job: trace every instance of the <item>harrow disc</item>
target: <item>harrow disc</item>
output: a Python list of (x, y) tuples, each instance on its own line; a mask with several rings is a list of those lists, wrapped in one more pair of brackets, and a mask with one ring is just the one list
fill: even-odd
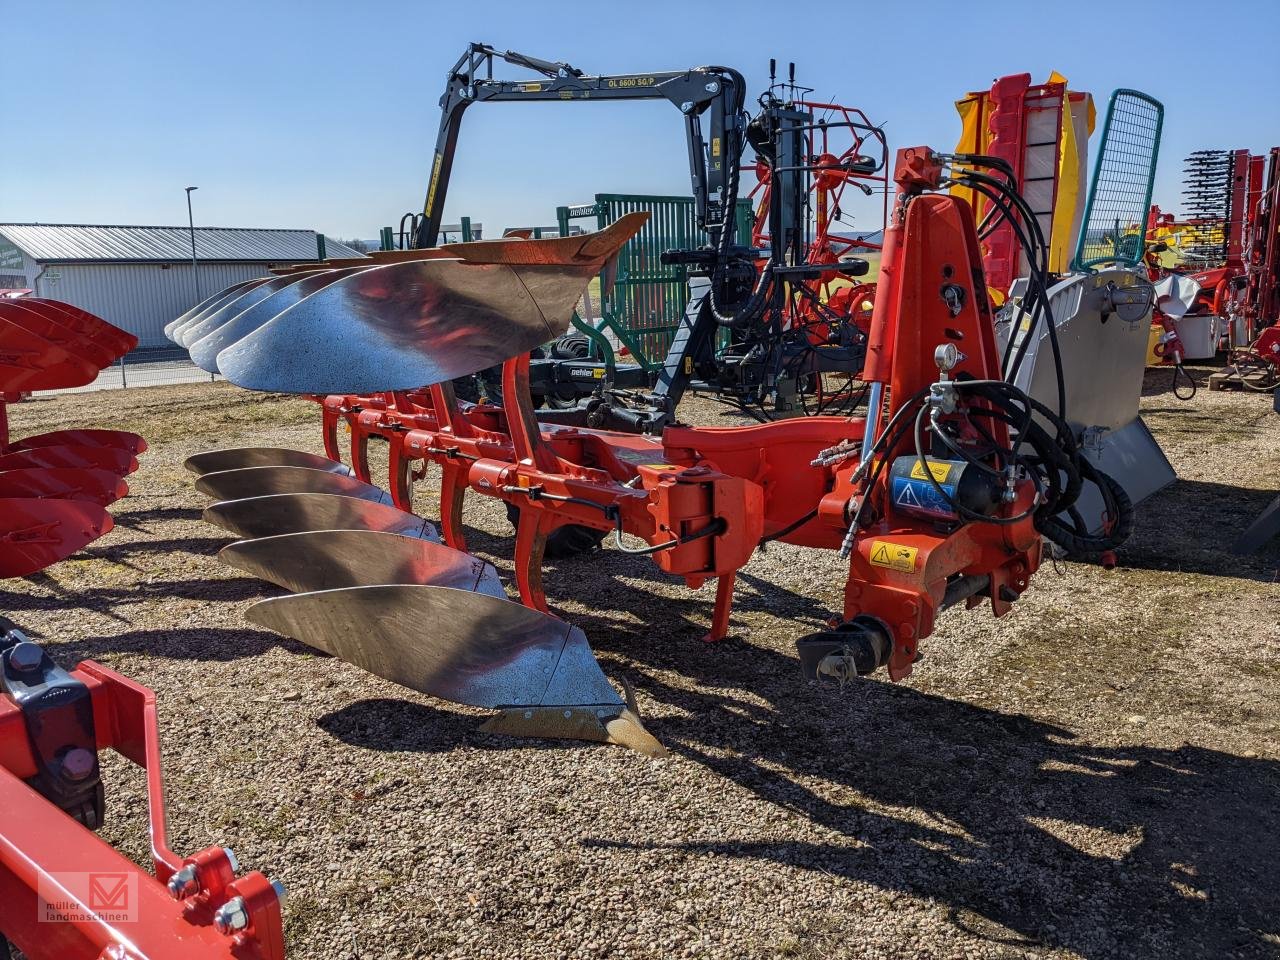
[(354, 530), (373, 531), (439, 542), (439, 534), (434, 525), (420, 517), (387, 505), (351, 497), (324, 493), (287, 493), (216, 502), (205, 509), (202, 519), (237, 536), (251, 539), (322, 530)]
[(323, 470), (297, 466), (261, 466), (207, 473), (197, 479), (195, 490), (217, 501), (225, 501), (292, 493), (322, 493), (354, 498), (387, 505), (392, 503), (390, 495), (382, 489), (354, 478)]
[(135, 456), (144, 452), (149, 448), (146, 442), (140, 435), (126, 431), (86, 429), (70, 429), (36, 435), (24, 438), (11, 444), (7, 452), (13, 452), (58, 446), (100, 447), (125, 451)]
[(319, 455), (285, 448), (250, 447), (209, 451), (191, 456), (184, 463), (185, 469), (197, 475), (246, 468), (272, 466), (288, 466), (303, 467), (343, 475), (352, 475), (351, 469), (343, 464)]
[(138, 469), (138, 462), (135, 456), (127, 450), (100, 446), (63, 445), (61, 446), (37, 447), (0, 455), (0, 471), (37, 468), (85, 468), (106, 470), (120, 476), (131, 474)]
[(105, 507), (127, 495), (128, 487), (122, 477), (111, 471), (99, 469), (43, 468), (26, 468), (0, 472), (0, 498), (60, 499), (90, 502)]
[(81, 386), (92, 383), (100, 371), (85, 359), (73, 355), (64, 349), (8, 320), (0, 317), (0, 392), (11, 392)]
[(25, 306), (48, 311), (58, 316), (65, 324), (74, 328), (101, 345), (108, 348), (116, 359), (136, 348), (138, 344), (138, 338), (98, 316), (65, 302), (40, 298), (23, 297), (19, 302)]
[(111, 364), (116, 358), (108, 348), (96, 343), (81, 332), (61, 322), (66, 318), (49, 310), (34, 308), (24, 304), (19, 300), (0, 301), (0, 317), (60, 347), (72, 356), (85, 361), (100, 370)]
[(29, 576), (70, 556), (112, 529), (113, 523), (109, 514), (98, 504), (83, 501), (22, 498), (0, 498), (0, 578)]
[(219, 556), (223, 562), (296, 593), (385, 584), (412, 584), (448, 587), (507, 599), (495, 568), (476, 557), (428, 540), (368, 530), (318, 530), (237, 542), (222, 549)]

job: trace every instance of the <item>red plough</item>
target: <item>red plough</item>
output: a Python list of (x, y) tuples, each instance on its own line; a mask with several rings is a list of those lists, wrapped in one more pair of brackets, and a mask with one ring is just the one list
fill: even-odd
[(39, 298), (0, 299), (0, 546), (0, 577), (28, 576), (69, 556), (112, 529), (112, 521), (105, 508), (129, 492), (123, 478), (138, 469), (137, 455), (147, 449), (142, 437), (126, 431), (67, 429), (12, 440), (8, 431), (7, 404), (32, 391), (89, 385), (103, 369), (137, 346), (136, 337), (77, 307)]

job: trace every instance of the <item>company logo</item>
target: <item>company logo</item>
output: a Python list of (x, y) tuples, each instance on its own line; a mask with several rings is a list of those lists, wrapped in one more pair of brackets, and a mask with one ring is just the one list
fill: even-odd
[(135, 922), (138, 918), (138, 875), (134, 872), (87, 871), (83, 872), (56, 872), (40, 877), (37, 891), (40, 922), (87, 922), (95, 919), (112, 924)]

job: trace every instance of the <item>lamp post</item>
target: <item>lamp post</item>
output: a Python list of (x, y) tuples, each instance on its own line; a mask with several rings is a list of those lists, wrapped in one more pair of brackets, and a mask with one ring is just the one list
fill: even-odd
[(195, 186), (189, 186), (185, 188), (188, 208), (192, 264), (193, 272), (193, 280), (195, 288), (195, 302), (199, 303), (201, 299), (198, 275), (198, 268), (191, 196), (192, 192), (199, 188)]

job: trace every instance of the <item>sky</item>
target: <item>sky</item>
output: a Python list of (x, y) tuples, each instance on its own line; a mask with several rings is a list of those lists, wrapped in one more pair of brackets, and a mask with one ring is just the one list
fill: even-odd
[[(1037, 82), (1056, 69), (1104, 105), (1114, 87), (1137, 87), (1163, 101), (1167, 113), (1154, 201), (1178, 212), (1182, 159), (1194, 148), (1249, 148), (1256, 153), (1280, 143), (1280, 98), (1273, 87), (1280, 3), (1222, 0), (1208, 24), (1203, 3), (1004, 2), (847, 4), (790, 2), (583, 2), (579, 3), (280, 0), (176, 2), (0, 0), (5, 36), (0, 75), (7, 109), (0, 163), (0, 221), (170, 225), (187, 223), (185, 187), (193, 184), (196, 225), (316, 229), (334, 237), (369, 238), (423, 204), (446, 72), (472, 40), (572, 64), (590, 74), (628, 74), (721, 63), (747, 76), (751, 104), (766, 85), (769, 59), (797, 62), (797, 79), (823, 97), (857, 106), (886, 127), (891, 146), (954, 147), (960, 127), (952, 101), (1004, 74), (1030, 72)], [(510, 224), (553, 223), (560, 204), (587, 202), (598, 192), (688, 194), (687, 162), (680, 114), (667, 102), (480, 105), (469, 110), (463, 124), (445, 220), (471, 216), (493, 237)], [(871, 205), (860, 204), (855, 228), (876, 229), (880, 221)], [(534, 75), (506, 66), (513, 79)]]

